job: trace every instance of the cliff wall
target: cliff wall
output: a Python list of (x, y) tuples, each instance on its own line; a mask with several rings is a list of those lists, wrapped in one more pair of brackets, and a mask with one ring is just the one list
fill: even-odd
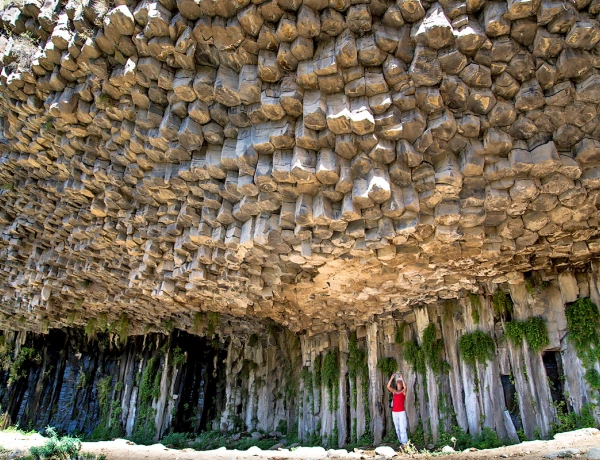
[[(600, 188), (599, 1), (511, 0), (507, 1), (335, 0), (116, 0), (22, 0), (3, 4), (0, 44), (0, 329), (5, 331), (4, 409), (13, 423), (55, 424), (70, 432), (112, 428), (157, 439), (169, 430), (288, 428), (331, 445), (371, 435), (377, 444), (391, 431), (384, 374), (399, 366), (409, 379), (409, 425), (430, 441), (458, 426), (474, 435), (487, 426), (506, 438), (546, 436), (560, 411), (588, 414), (600, 383), (595, 346), (599, 347), (597, 305), (598, 195)], [(157, 386), (142, 377), (156, 368), (163, 370)], [(207, 406), (199, 394), (218, 395)], [(109, 383), (111, 405), (102, 404)]]
[[(593, 265), (588, 272), (567, 272), (544, 284), (535, 275), (487, 295), (470, 296), (400, 314), (381, 315), (360, 328), (315, 335), (297, 335), (272, 323), (261, 332), (243, 336), (202, 338), (179, 331), (120, 339), (115, 331), (101, 332), (91, 339), (78, 330), (52, 331), (47, 335), (5, 332), (3, 339), (0, 401), (10, 421), (24, 427), (41, 428), (48, 425), (98, 438), (127, 436), (138, 442), (157, 440), (169, 432), (196, 432), (211, 430), (233, 433), (245, 431), (279, 431), (307, 442), (339, 447), (358, 441), (379, 443), (386, 438), (395, 442), (386, 382), (391, 372), (402, 371), (408, 385), (407, 410), (411, 438), (430, 444), (461, 429), (474, 437), (489, 428), (506, 441), (545, 438), (561, 427), (560, 418), (572, 412), (600, 420), (600, 413), (596, 407), (598, 384), (594, 379), (600, 369), (595, 353), (590, 360), (581, 350), (579, 330), (600, 325), (598, 309), (586, 310), (587, 301), (600, 302), (598, 265)], [(512, 332), (522, 326), (521, 335)]]
[(126, 315), (137, 333), (172, 320), (179, 329), (191, 330), (195, 313), (217, 312), (240, 318), (270, 319), (294, 331), (321, 332), (362, 325), (372, 315), (460, 297), (462, 291), (479, 292), (481, 282), (501, 282), (533, 269), (553, 271), (585, 264), (597, 251), (599, 170), (597, 44), (600, 36), (596, 3), (539, 1), (423, 3), (419, 0), (358, 2), (216, 1), (66, 2), (29, 0), (6, 6), (1, 17), (7, 33), (1, 40), (0, 106), (4, 138), (1, 162), (0, 273), (4, 310), (13, 318), (32, 319), (29, 327), (85, 325), (89, 317)]

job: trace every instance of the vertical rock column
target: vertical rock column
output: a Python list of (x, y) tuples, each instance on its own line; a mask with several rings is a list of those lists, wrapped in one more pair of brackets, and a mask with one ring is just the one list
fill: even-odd
[[(458, 320), (453, 317), (451, 321), (442, 321), (442, 332), (446, 354), (446, 358), (449, 365), (449, 376), (450, 392), (457, 424), (460, 428), (466, 431), (468, 427), (466, 412), (463, 396), (464, 391), (463, 386), (460, 362), (457, 345), (458, 336), (456, 328), (460, 328), (461, 324), (457, 324)], [(461, 300), (459, 304), (458, 308), (464, 311), (466, 307), (465, 303), (470, 301)], [(461, 322), (463, 315), (460, 315)]]
[[(426, 382), (424, 381), (422, 386), (422, 390), (419, 395), (420, 396), (422, 420), (425, 428), (425, 432), (427, 432), (426, 423), (429, 421), (433, 443), (437, 441), (439, 421), (438, 404), (438, 396), (439, 390), (436, 376), (428, 365), (427, 367), (426, 376)], [(424, 331), (430, 323), (430, 317), (427, 308), (425, 307), (415, 310), (416, 318), (417, 333), (422, 347), (422, 337)]]
[[(501, 380), (499, 374), (498, 355), (496, 354), (493, 360), (483, 365), (478, 363), (478, 373), (480, 377), (479, 389), (479, 393), (481, 412), (481, 416), (484, 417), (483, 426), (493, 429), (503, 440), (506, 436), (506, 429), (504, 419), (504, 412), (506, 405)], [(494, 335), (494, 317), (493, 308), (489, 297), (485, 297), (479, 310), (480, 320), (477, 326), (473, 320), (473, 315), (468, 314), (465, 321), (474, 329), (479, 329), (492, 336)]]
[(372, 428), (373, 440), (376, 446), (381, 442), (383, 435), (383, 427), (384, 427), (382, 398), (383, 396), (383, 386), (377, 368), (378, 358), (378, 324), (374, 321), (366, 326), (367, 336), (367, 356), (369, 375), (369, 402), (372, 421)]
[(347, 403), (349, 396), (347, 382), (348, 367), (347, 363), (349, 347), (348, 346), (348, 338), (347, 331), (344, 330), (339, 332), (339, 364), (340, 368), (339, 375), (338, 409), (337, 414), (338, 440), (338, 445), (342, 446), (346, 444), (348, 439), (348, 429), (347, 420), (348, 412)]

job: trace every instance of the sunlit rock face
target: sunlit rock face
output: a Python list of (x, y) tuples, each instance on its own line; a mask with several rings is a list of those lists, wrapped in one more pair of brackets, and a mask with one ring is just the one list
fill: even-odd
[[(366, 439), (377, 444), (394, 432), (385, 384), (392, 369), (402, 371), (410, 388), (406, 401), (410, 433), (429, 443), (458, 426), (474, 437), (487, 427), (506, 440), (550, 435), (561, 410), (585, 414), (594, 398), (594, 363), (573, 346), (567, 312), (588, 298), (598, 305), (600, 150), (599, 1), (414, 1), (410, 0), (229, 0), (91, 1), (28, 0), (6, 6), (0, 15), (4, 33), (0, 40), (0, 330), (0, 401), (10, 421), (40, 427), (50, 423), (70, 432), (121, 434), (150, 442), (173, 430), (270, 431), (287, 427), (294, 437), (333, 446)], [(469, 355), (468, 340), (482, 355)], [(523, 328), (535, 336), (514, 336)]]
[(356, 2), (325, 0), (126, 1), (109, 4), (27, 0), (23, 6), (8, 5), (0, 17), (8, 34), (0, 40), (3, 66), (0, 78), (3, 151), (0, 163), (0, 274), (5, 326), (34, 330), (70, 324), (82, 325), (104, 313), (111, 322), (125, 314), (133, 332), (161, 329), (166, 321), (191, 332), (196, 313), (219, 312), (232, 330), (241, 322), (269, 318), (292, 330), (314, 333), (357, 327), (375, 315), (410, 311), (416, 306), (461, 297), (467, 292), (492, 292), (494, 283), (520, 283), (521, 273), (536, 269), (548, 281), (563, 269), (582, 267), (599, 251), (597, 198), (600, 182), (597, 103), (600, 99), (597, 52), (600, 35), (596, 2), (477, 1), (428, 3), (417, 0)]

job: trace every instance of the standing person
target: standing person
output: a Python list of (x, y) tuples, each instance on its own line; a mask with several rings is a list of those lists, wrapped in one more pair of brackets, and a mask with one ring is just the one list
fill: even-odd
[[(405, 401), (407, 388), (405, 383), (401, 374), (392, 374), (392, 375), (387, 385), (388, 390), (393, 393), (392, 417), (397, 436), (399, 440), (401, 449), (405, 446), (408, 441), (407, 430), (407, 418), (405, 410)], [(392, 387), (392, 382), (396, 376), (395, 388)]]

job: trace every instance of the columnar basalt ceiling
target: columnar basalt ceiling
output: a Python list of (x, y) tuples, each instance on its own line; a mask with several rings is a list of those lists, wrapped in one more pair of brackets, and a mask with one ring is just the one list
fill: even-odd
[(213, 311), (238, 319), (269, 318), (296, 331), (322, 331), (361, 324), (373, 314), (396, 311), (481, 289), (486, 283), (517, 282), (522, 271), (538, 270), (550, 277), (559, 270), (586, 264), (600, 249), (598, 230), (600, 62), (598, 57), (600, 1), (592, 0), (427, 1), (411, 0), (232, 0), (88, 1), (26, 0), (23, 5), (9, 4), (2, 13), (0, 101), (4, 140), (0, 168), (0, 290), (5, 325), (83, 323), (101, 313), (113, 320), (124, 313), (136, 327), (171, 320), (179, 327), (190, 327), (195, 313)]

